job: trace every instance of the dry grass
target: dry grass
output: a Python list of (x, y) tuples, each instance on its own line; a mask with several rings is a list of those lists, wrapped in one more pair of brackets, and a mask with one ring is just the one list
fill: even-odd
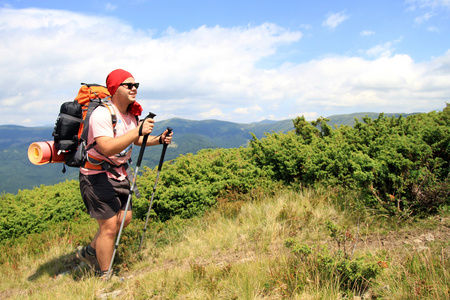
[[(52, 235), (43, 236), (43, 243), (40, 250), (32, 252), (26, 242), (19, 244), (19, 249), (4, 249), (1, 258), (4, 263), (0, 268), (0, 299), (97, 299), (176, 299), (339, 299), (344, 295), (336, 279), (321, 281), (317, 278), (308, 278), (305, 284), (296, 286), (300, 278), (293, 278), (303, 270), (288, 272), (292, 266), (293, 254), (283, 243), (290, 238), (307, 245), (324, 245), (331, 249), (337, 248), (323, 224), (328, 220), (345, 227), (352, 233), (359, 231), (355, 254), (381, 257), (386, 265), (381, 274), (373, 282), (369, 291), (372, 298), (387, 299), (450, 299), (449, 254), (449, 221), (431, 218), (396, 231), (385, 223), (376, 225), (379, 220), (360, 211), (342, 209), (342, 202), (337, 206), (334, 191), (306, 189), (300, 192), (284, 191), (274, 197), (261, 199), (257, 202), (224, 202), (216, 209), (199, 218), (185, 221), (176, 219), (159, 227), (158, 232), (150, 232), (141, 255), (132, 254), (121, 258), (119, 277), (106, 282), (100, 281), (78, 264), (74, 255), (76, 246), (71, 235), (66, 236)], [(433, 234), (433, 240), (416, 241), (428, 233)], [(135, 228), (142, 228), (142, 222), (136, 222)]]

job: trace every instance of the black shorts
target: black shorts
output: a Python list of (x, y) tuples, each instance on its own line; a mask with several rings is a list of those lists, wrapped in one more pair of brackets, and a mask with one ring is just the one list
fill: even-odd
[[(85, 205), (91, 218), (100, 219), (108, 219), (116, 215), (121, 210), (125, 210), (127, 201), (130, 193), (130, 182), (128, 178), (122, 181), (109, 178), (106, 173), (101, 173), (93, 175), (84, 175), (80, 173), (79, 175), (80, 191)], [(128, 209), (130, 212), (132, 209), (132, 202), (130, 198), (130, 203)]]

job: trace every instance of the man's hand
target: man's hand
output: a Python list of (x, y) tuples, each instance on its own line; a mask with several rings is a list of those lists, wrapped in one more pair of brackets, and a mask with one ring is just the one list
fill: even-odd
[(155, 120), (151, 118), (146, 118), (146, 119), (142, 121), (138, 127), (139, 131), (139, 133), (143, 136), (144, 136), (151, 133), (153, 129)]
[(168, 134), (168, 130), (166, 129), (161, 135), (161, 139), (164, 144), (170, 144), (172, 140), (173, 132), (172, 130), (170, 133), (171, 134)]

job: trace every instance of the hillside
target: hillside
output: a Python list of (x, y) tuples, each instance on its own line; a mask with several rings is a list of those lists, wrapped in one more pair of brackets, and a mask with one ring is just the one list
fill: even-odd
[[(450, 167), (450, 105), (442, 111), (399, 118), (382, 117), (332, 129), (320, 119), (312, 124), (300, 117), (295, 119), (295, 131), (272, 133), (261, 139), (255, 138), (245, 147), (234, 148), (202, 149), (195, 154), (185, 154), (163, 166), (152, 208), (149, 212), (149, 202), (157, 174), (155, 170), (145, 169), (137, 181), (142, 198), (133, 197), (133, 221), (123, 232), (114, 265), (116, 276), (109, 281), (101, 281), (74, 257), (76, 249), (90, 242), (97, 230), (96, 221), (89, 218), (80, 195), (77, 181), (69, 181), (11, 194), (3, 194), (0, 217), (0, 298), (23, 299), (343, 299), (449, 299), (450, 281), (450, 192), (448, 175)], [(142, 229), (148, 210), (151, 218), (147, 230)], [(145, 231), (142, 252), (138, 247)]]
[[(27, 127), (12, 125), (1, 125), (0, 130), (0, 179), (0, 192), (15, 193), (20, 189), (29, 189), (42, 185), (50, 185), (70, 179), (77, 179), (78, 169), (68, 168), (66, 173), (62, 173), (63, 164), (50, 164), (42, 166), (36, 166), (30, 163), (27, 157), (27, 149), (32, 142), (52, 140), (53, 127)], [(257, 138), (263, 137), (265, 133), (278, 132), (286, 132), (294, 129), (292, 120), (272, 121), (267, 121), (245, 124), (214, 120), (197, 121), (175, 118), (157, 122), (154, 131), (157, 135), (169, 126), (173, 128), (175, 133), (174, 139), (166, 154), (165, 161), (174, 159), (183, 154), (196, 152), (202, 149), (215, 148), (231, 148), (246, 146), (251, 137), (251, 133), (255, 134)], [(328, 117), (330, 125), (354, 125), (354, 117), (360, 120), (367, 115), (372, 118), (378, 118), (379, 113), (358, 113), (346, 115), (336, 115)], [(160, 147), (146, 149), (142, 165), (152, 168), (158, 164), (160, 157)], [(134, 162), (139, 151), (134, 150)]]
[[(164, 223), (150, 222), (142, 252), (137, 253), (144, 223), (136, 219), (124, 232), (116, 268), (119, 275), (106, 282), (99, 280), (75, 256), (75, 249), (95, 233), (94, 223), (83, 223), (69, 226), (63, 224), (44, 234), (34, 235), (12, 247), (1, 246), (0, 299), (233, 299), (422, 299), (448, 299), (450, 268), (449, 259), (450, 219), (448, 215), (419, 221), (402, 223), (373, 216), (364, 211), (345, 208), (354, 205), (355, 194), (343, 193), (337, 202), (333, 192), (325, 188), (307, 189), (297, 193), (283, 191), (272, 197), (263, 197), (247, 202), (225, 202), (202, 217), (187, 220), (175, 219)], [(352, 254), (354, 274), (373, 268), (372, 277), (359, 288), (355, 286), (346, 289), (344, 276), (331, 266), (339, 263), (342, 250)], [(349, 238), (338, 247), (338, 241), (325, 224), (331, 220), (336, 225), (346, 229), (345, 234)], [(340, 231), (337, 237), (342, 238), (345, 231)], [(325, 258), (329, 265), (322, 263)]]
[[(30, 189), (37, 186), (54, 184), (69, 179), (76, 179), (78, 175), (78, 169), (68, 168), (66, 174), (62, 173), (63, 164), (49, 164), (42, 166), (36, 166), (30, 163), (27, 156), (28, 147), (32, 142), (52, 140), (53, 127), (26, 127), (11, 125), (2, 125), (0, 129), (0, 175), (3, 179), (0, 183), (0, 192), (15, 193), (20, 189)], [(246, 145), (251, 136), (251, 131), (261, 138), (265, 132), (278, 131), (286, 132), (293, 129), (292, 120), (280, 121), (268, 124), (262, 123), (241, 124), (214, 120), (195, 121), (180, 119), (170, 119), (156, 123), (154, 131), (157, 135), (169, 126), (173, 128), (175, 133), (173, 142), (166, 153), (165, 159), (170, 160), (187, 153), (195, 153), (201, 149), (216, 148), (232, 148)], [(152, 168), (158, 164), (161, 153), (161, 147), (153, 147), (146, 150), (142, 165)], [(140, 149), (136, 146), (133, 157), (135, 162)]]

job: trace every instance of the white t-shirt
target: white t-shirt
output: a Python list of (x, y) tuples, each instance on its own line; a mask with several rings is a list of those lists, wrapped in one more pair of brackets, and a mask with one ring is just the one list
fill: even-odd
[[(89, 132), (87, 142), (87, 147), (94, 143), (96, 137), (104, 136), (113, 138), (120, 136), (133, 129), (137, 126), (137, 121), (135, 116), (129, 113), (125, 115), (121, 114), (119, 110), (111, 103), (117, 118), (116, 126), (113, 128), (110, 110), (106, 107), (100, 106), (95, 109), (91, 115), (89, 122)], [(108, 157), (117, 165), (121, 165), (127, 162), (131, 156), (132, 144), (123, 151), (120, 154)], [(107, 172), (108, 177), (120, 180), (124, 180), (127, 175), (125, 168), (123, 166), (114, 168), (114, 169), (120, 176), (117, 178), (114, 174)], [(98, 160), (104, 160), (104, 157), (99, 153), (100, 151), (98, 145), (94, 145), (97, 150), (91, 148), (88, 152), (89, 155)], [(93, 175), (107, 171), (103, 170), (92, 170), (81, 167), (80, 172), (85, 175)]]

